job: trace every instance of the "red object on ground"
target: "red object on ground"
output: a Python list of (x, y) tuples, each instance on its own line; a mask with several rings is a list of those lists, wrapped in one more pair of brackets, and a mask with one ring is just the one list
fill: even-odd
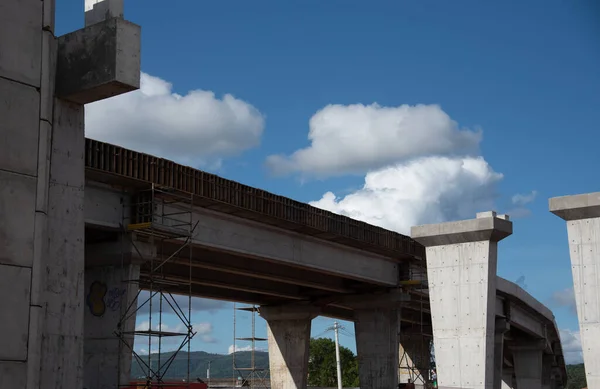
[(130, 385), (128, 389), (156, 389), (160, 388), (169, 389), (206, 389), (208, 388), (207, 384), (194, 382), (189, 384), (181, 382), (170, 382), (166, 381), (162, 384), (150, 383), (152, 384), (148, 385), (143, 380), (138, 382), (130, 382)]

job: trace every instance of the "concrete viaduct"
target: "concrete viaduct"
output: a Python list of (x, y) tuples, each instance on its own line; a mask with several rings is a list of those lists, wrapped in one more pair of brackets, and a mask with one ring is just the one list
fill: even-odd
[(133, 338), (135, 318), (122, 314), (134, 303), (138, 289), (154, 289), (159, 285), (162, 291), (256, 303), (268, 325), (272, 388), (305, 388), (310, 322), (317, 314), (354, 320), (362, 389), (394, 388), (398, 382), (399, 346), (410, 355), (414, 346), (430, 334), (434, 341), (439, 385), (457, 388), (561, 388), (566, 378), (559, 336), (551, 312), (517, 286), (496, 276), (497, 243), (513, 232), (509, 218), (489, 212), (476, 215), (477, 219), (412, 228), (413, 239), (168, 161), (84, 138), (84, 105), (139, 88), (141, 28), (123, 19), (123, 0), (93, 1), (86, 5), (85, 27), (60, 37), (54, 36), (54, 0), (9, 0), (0, 4), (0, 46), (6, 55), (0, 56), (0, 276), (0, 312), (0, 388), (112, 388), (127, 378), (132, 354), (122, 346)]

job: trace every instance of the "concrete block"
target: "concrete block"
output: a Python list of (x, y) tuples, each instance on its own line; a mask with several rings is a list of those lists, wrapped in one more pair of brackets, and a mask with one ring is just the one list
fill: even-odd
[(0, 294), (2, 297), (0, 300), (0, 312), (7, 313), (4, 319), (0, 321), (0, 336), (2, 347), (0, 347), (0, 360), (13, 361), (26, 361), (27, 357), (30, 294), (31, 268), (4, 265), (0, 265)]
[(549, 211), (567, 221), (594, 218), (600, 217), (600, 192), (594, 192), (596, 193), (591, 193), (568, 196), (557, 197), (549, 199)]
[(40, 86), (42, 15), (42, 0), (22, 0), (20, 1), (0, 1), (0, 76), (37, 87)]
[(63, 99), (80, 104), (86, 104), (139, 89), (140, 85), (140, 62), (141, 28), (137, 25), (119, 18), (113, 18), (84, 28), (60, 37), (58, 41), (58, 50), (56, 92), (57, 96)]
[(13, 389), (26, 389), (27, 373), (27, 362), (18, 362), (0, 361), (0, 388)]
[(36, 178), (12, 173), (0, 170), (0, 264), (5, 264), (23, 266), (31, 266), (33, 259), (34, 217)]
[(0, 78), (0, 169), (28, 175), (35, 176), (37, 171), (37, 156), (39, 121), (39, 93), (35, 88)]
[(512, 224), (506, 214), (502, 218), (496, 217), (495, 211), (490, 211), (478, 213), (475, 219), (466, 220), (436, 224), (416, 226), (412, 227), (411, 232), (411, 237), (420, 243), (427, 247), (479, 241), (488, 241), (497, 242), (512, 234)]
[[(40, 99), (40, 118), (51, 123), (52, 122), (55, 87), (57, 52), (57, 41), (52, 32), (48, 31), (42, 31), (42, 61)], [(49, 3), (54, 1), (49, 0), (44, 2), (44, 4)]]

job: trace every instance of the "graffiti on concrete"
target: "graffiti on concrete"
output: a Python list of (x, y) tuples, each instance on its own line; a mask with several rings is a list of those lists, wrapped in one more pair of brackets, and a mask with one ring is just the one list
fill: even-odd
[(90, 286), (86, 301), (91, 313), (95, 316), (101, 316), (105, 313), (106, 307), (104, 300), (107, 290), (106, 284), (96, 281), (94, 281)]
[(114, 312), (121, 308), (121, 304), (122, 298), (125, 293), (125, 289), (121, 289), (117, 287), (114, 287), (109, 290), (107, 295), (107, 299), (106, 303), (109, 309)]

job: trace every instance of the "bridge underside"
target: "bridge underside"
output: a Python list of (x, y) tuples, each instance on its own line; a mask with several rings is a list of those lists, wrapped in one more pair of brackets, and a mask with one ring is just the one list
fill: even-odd
[[(314, 305), (321, 306), (321, 315), (345, 320), (353, 320), (353, 310), (342, 302), (343, 298), (352, 295), (375, 294), (389, 290), (389, 288), (357, 280), (310, 270), (266, 259), (240, 255), (197, 245), (190, 245), (191, 257), (187, 249), (165, 262), (151, 277), (149, 258), (142, 258), (140, 262), (140, 277), (139, 284), (141, 289), (155, 289), (159, 286), (163, 291), (181, 295), (252, 304), (261, 305), (285, 305), (296, 302), (309, 302)], [(85, 234), (86, 246), (86, 266), (111, 265), (118, 267), (130, 263), (130, 256), (117, 253), (109, 256), (105, 255), (103, 250), (94, 250), (95, 245), (121, 245), (121, 231), (91, 226), (86, 226)], [(411, 300), (402, 303), (402, 323), (412, 325), (422, 325), (430, 334), (431, 330), (431, 320), (427, 297), (410, 288)], [(156, 266), (182, 248), (181, 241), (164, 241), (156, 245), (156, 255), (152, 263)]]

